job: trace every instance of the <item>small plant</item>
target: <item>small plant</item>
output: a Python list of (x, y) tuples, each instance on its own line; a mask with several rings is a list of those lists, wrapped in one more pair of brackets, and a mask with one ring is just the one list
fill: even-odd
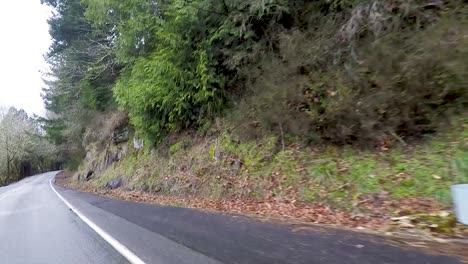
[(172, 155), (179, 151), (180, 150), (182, 146), (182, 142), (178, 142), (174, 144), (169, 147), (169, 153)]

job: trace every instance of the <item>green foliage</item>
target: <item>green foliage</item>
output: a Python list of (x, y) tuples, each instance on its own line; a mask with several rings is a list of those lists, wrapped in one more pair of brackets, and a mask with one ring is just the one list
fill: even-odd
[(468, 183), (468, 151), (466, 151), (463, 156), (457, 159), (453, 160), (452, 169), (454, 170), (455, 178), (455, 182), (460, 184), (464, 184)]
[(107, 35), (110, 30), (93, 30), (90, 22), (85, 19), (85, 12), (88, 8), (79, 0), (62, 0), (54, 1), (46, 0), (42, 2), (56, 9), (49, 22), (51, 35), (53, 43), (47, 56), (50, 69), (46, 79), (47, 88), (42, 91), (47, 111), (47, 117), (42, 120), (43, 128), (47, 133), (48, 138), (57, 145), (64, 160), (68, 160), (70, 166), (76, 168), (80, 161), (85, 156), (82, 141), (83, 135), (89, 123), (97, 113), (105, 111), (113, 107), (112, 87), (115, 82), (121, 67), (117, 62), (112, 47), (113, 40)]
[(183, 144), (182, 142), (178, 142), (174, 144), (169, 147), (169, 152), (171, 155), (176, 153), (177, 152), (182, 148), (182, 144)]
[[(160, 1), (134, 0), (49, 0), (45, 2), (55, 8), (57, 14), (50, 20), (53, 43), (49, 57), (52, 77), (44, 94), (49, 116), (44, 124), (48, 135), (60, 148), (66, 158), (73, 161), (84, 157), (86, 139), (106, 140), (108, 134), (90, 136), (98, 115), (113, 110), (114, 102), (130, 117), (130, 125), (151, 144), (144, 144), (147, 151), (159, 143), (168, 142), (152, 173), (140, 169), (152, 162), (151, 158), (134, 155), (123, 162), (116, 173), (105, 178), (137, 175), (137, 181), (149, 183), (146, 187), (158, 189), (171, 176), (182, 183), (186, 174), (192, 175), (191, 181), (207, 176), (220, 175), (215, 181), (209, 177), (199, 191), (218, 197), (227, 194), (254, 197), (292, 197), (290, 187), (298, 186), (299, 199), (304, 201), (341, 200), (348, 206), (362, 194), (370, 196), (386, 190), (398, 199), (416, 195), (431, 196), (447, 202), (447, 185), (453, 182), (444, 154), (458, 160), (460, 148), (453, 154), (445, 141), (429, 149), (418, 150), (424, 158), (409, 157), (401, 151), (393, 150), (383, 158), (355, 150), (328, 148), (321, 145), (357, 145), (386, 150), (439, 131), (447, 117), (466, 113), (468, 79), (467, 4), (462, 0), (439, 2), (393, 0), (377, 1), (349, 0), (290, 1), (284, 0), (182, 0)], [(168, 135), (187, 129), (208, 132), (211, 127), (222, 135), (203, 146), (172, 141)], [(232, 129), (218, 129), (225, 118)], [(320, 146), (320, 153), (303, 146)], [(289, 147), (300, 142), (301, 148)]]
[(174, 1), (165, 12), (165, 19), (156, 33), (158, 43), (154, 52), (147, 58), (139, 58), (132, 67), (128, 68), (117, 84), (115, 90), (115, 94), (117, 101), (121, 106), (129, 110), (131, 121), (136, 128), (145, 132), (154, 139), (159, 139), (169, 132), (199, 124), (203, 119), (211, 117), (220, 110), (223, 103), (223, 91), (224, 85), (223, 76), (217, 75), (208, 43), (203, 38), (206, 25), (202, 16), (204, 12), (199, 9), (199, 1), (188, 4), (183, 1)]
[(206, 55), (205, 51), (190, 51), (186, 56), (197, 55), (192, 63), (192, 67), (184, 61), (177, 61), (184, 51), (168, 44), (160, 52), (156, 52), (150, 59), (139, 59), (136, 63), (128, 77), (120, 80), (115, 89), (116, 100), (121, 106), (130, 109), (131, 122), (135, 127), (159, 138), (169, 132), (195, 124), (201, 119), (211, 116), (219, 110), (222, 103), (222, 78), (207, 73)]
[(7, 110), (0, 109), (0, 186), (6, 184), (19, 180), (21, 177), (30, 176), (34, 173), (39, 173), (50, 169), (54, 161), (57, 161), (56, 156), (56, 150), (53, 145), (48, 142), (44, 136), (43, 132), (40, 128), (37, 120), (28, 116), (24, 110), (18, 110), (12, 107)]
[(228, 134), (224, 133), (221, 138), (220, 146), (225, 155), (229, 156), (231, 158), (240, 160), (245, 167), (249, 168), (253, 172), (262, 166), (262, 164), (266, 162), (272, 158), (272, 153), (276, 147), (277, 138), (273, 137), (267, 137), (257, 141), (240, 142), (234, 139)]
[(160, 3), (155, 1), (139, 0), (127, 0), (123, 1), (111, 0), (82, 0), (87, 6), (86, 13), (86, 17), (93, 26), (94, 31), (100, 32), (104, 31), (115, 40), (114, 45), (115, 52), (119, 60), (124, 63), (130, 63), (135, 59), (141, 56), (148, 56), (153, 50), (157, 42), (155, 36), (159, 26), (162, 14), (162, 9), (164, 5), (164, 0)]
[(110, 30), (110, 34), (116, 38), (114, 48), (119, 60), (127, 65), (115, 88), (115, 97), (121, 108), (129, 111), (131, 122), (138, 130), (145, 132), (150, 141), (159, 140), (169, 132), (192, 126), (201, 126), (214, 116), (220, 113), (224, 105), (226, 96), (225, 77), (235, 77), (235, 63), (229, 62), (229, 56), (233, 55), (231, 48), (241, 56), (237, 56), (242, 63), (246, 61), (245, 52), (252, 48), (253, 44), (264, 35), (260, 27), (272, 21), (277, 21), (290, 10), (288, 1), (214, 1), (210, 0), (186, 1), (177, 0), (168, 2), (156, 3), (139, 0), (118, 1), (114, 0), (102, 1), (87, 0), (86, 16), (96, 30)]
[[(349, 9), (335, 7), (334, 15), (328, 15), (321, 9), (310, 8), (307, 23), (291, 30), (271, 28), (277, 48), (270, 51), (260, 50), (264, 57), (256, 63), (246, 67), (247, 71), (242, 71), (248, 84), (247, 94), (236, 105), (229, 115), (233, 123), (242, 126), (238, 133), (255, 137), (270, 133), (286, 138), (290, 135), (304, 138), (306, 142), (329, 142), (341, 144), (358, 144), (373, 148), (391, 141), (390, 145), (437, 131), (444, 119), (453, 114), (463, 113), (467, 103), (467, 64), (464, 58), (468, 56), (466, 37), (468, 21), (466, 5), (460, 3), (446, 6), (444, 11), (435, 11), (427, 8), (424, 3), (413, 3), (405, 7), (403, 2), (397, 1), (393, 13), (387, 13), (388, 2), (358, 2), (349, 1)], [(413, 13), (412, 17), (407, 13), (408, 9)], [(382, 20), (371, 20), (378, 16)]]
[(236, 126), (248, 122), (260, 122), (258, 127), (283, 139), (304, 137), (309, 141), (323, 140), (341, 144), (369, 142), (377, 144), (389, 137), (415, 137), (434, 131), (447, 110), (461, 110), (466, 104), (466, 64), (463, 59), (467, 52), (465, 35), (466, 7), (462, 2), (429, 5), (421, 2), (337, 0), (309, 2), (305, 1), (265, 0), (246, 1), (232, 0), (216, 1), (210, 0), (153, 2), (144, 0), (106, 1), (87, 0), (75, 1), (45, 1), (57, 10), (57, 15), (50, 21), (54, 43), (50, 55), (56, 80), (52, 82), (44, 95), (49, 109), (57, 113), (74, 104), (79, 112), (82, 108), (104, 111), (112, 105), (111, 90), (114, 86), (114, 97), (122, 110), (128, 111), (131, 123), (152, 142), (160, 141), (168, 133), (190, 127), (202, 127), (229, 107)]

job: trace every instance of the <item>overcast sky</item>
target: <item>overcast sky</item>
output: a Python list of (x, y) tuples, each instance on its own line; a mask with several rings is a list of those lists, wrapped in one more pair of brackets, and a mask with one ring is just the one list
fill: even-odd
[(24, 109), (30, 114), (34, 113), (44, 115), (44, 109), (41, 96), (41, 90), (44, 85), (42, 81), (40, 71), (46, 71), (46, 65), (42, 55), (47, 52), (51, 41), (48, 32), (48, 27), (47, 20), (50, 15), (50, 10), (44, 6), (40, 4), (40, 0), (1, 0), (0, 6), (0, 106), (4, 107), (11, 106)]

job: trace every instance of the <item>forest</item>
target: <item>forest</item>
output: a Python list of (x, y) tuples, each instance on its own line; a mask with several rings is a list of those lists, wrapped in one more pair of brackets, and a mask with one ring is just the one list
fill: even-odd
[(208, 130), (220, 116), (226, 126), (236, 127), (251, 139), (271, 134), (281, 137), (283, 141), (302, 141), (307, 144), (349, 144), (373, 148), (385, 141), (419, 138), (425, 134), (436, 132), (448, 116), (463, 113), (466, 105), (467, 69), (467, 7), (464, 1), (368, 1), (350, 0), (316, 1), (294, 0), (222, 0), (177, 0), (165, 1), (131, 0), (122, 1), (112, 0), (42, 0), (55, 9), (50, 22), (50, 32), (54, 41), (47, 56), (51, 70), (44, 97), (49, 115), (45, 129), (57, 146), (66, 145), (69, 159), (83, 156), (82, 138), (92, 119), (109, 112), (120, 110), (129, 116), (130, 124), (153, 146), (169, 135), (187, 129)]
[(54, 170), (54, 163), (59, 160), (56, 155), (56, 151), (55, 146), (48, 141), (46, 137), (45, 132), (41, 127), (41, 122), (34, 118), (30, 117), (22, 110), (18, 110), (12, 107), (8, 109), (0, 109), (0, 186), (9, 184), (27, 176), (31, 176), (34, 174)]

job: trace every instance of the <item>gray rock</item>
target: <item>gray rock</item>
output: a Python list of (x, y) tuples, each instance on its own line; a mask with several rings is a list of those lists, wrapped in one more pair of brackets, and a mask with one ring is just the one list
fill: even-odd
[(139, 188), (140, 191), (144, 192), (148, 192), (150, 188), (149, 187), (147, 183), (146, 182), (142, 184)]
[(144, 147), (144, 142), (141, 138), (140, 140), (135, 134), (135, 137), (133, 139), (133, 145), (136, 150), (139, 151)]
[(150, 149), (150, 154), (152, 157), (156, 157), (157, 153), (156, 147), (155, 149), (154, 147)]
[(121, 187), (123, 182), (121, 178), (117, 178), (119, 179), (114, 179), (109, 181), (109, 182), (106, 183), (105, 188), (112, 189), (116, 189), (120, 187)]
[(213, 156), (214, 160), (218, 161), (219, 159), (220, 161), (220, 151), (218, 145), (218, 139), (216, 139), (215, 150)]
[(94, 157), (92, 152), (88, 151), (86, 153), (86, 158), (85, 158), (87, 161), (91, 161)]
[(110, 159), (111, 157), (112, 162), (115, 162), (120, 160), (120, 151), (112, 153)]
[(97, 170), (100, 171), (102, 171), (107, 168), (107, 159), (104, 160), (98, 164)]
[(124, 144), (118, 152), (117, 155), (117, 161), (118, 161), (122, 160), (125, 155), (127, 154), (128, 150), (128, 146), (126, 143), (125, 146)]
[(106, 155), (105, 164), (105, 168), (106, 168), (113, 164), (114, 162), (119, 160), (118, 157), (118, 153), (114, 152), (115, 153), (108, 153), (108, 155)]
[(174, 186), (176, 184), (176, 180), (174, 179), (171, 179), (167, 180), (163, 182), (163, 186), (164, 190), (171, 190)]
[(236, 175), (237, 175), (240, 170), (242, 166), (242, 161), (240, 159), (236, 159), (233, 164), (232, 167), (233, 165), (233, 174)]
[(152, 191), (155, 193), (156, 193), (160, 192), (162, 188), (160, 187), (162, 186), (158, 185), (154, 187), (153, 187)]
[(161, 189), (162, 189), (160, 184), (151, 185), (151, 186), (146, 183), (147, 182), (143, 183), (141, 187), (140, 186), (140, 191), (147, 192), (157, 193), (161, 191)]
[(89, 170), (84, 178), (85, 181), (88, 181), (92, 179), (93, 177), (94, 172), (93, 170)]
[(118, 151), (120, 152), (116, 153), (116, 157), (115, 161), (120, 161), (124, 156), (125, 155), (121, 152), (123, 151)]
[(180, 191), (184, 189), (190, 188), (192, 186), (191, 183), (188, 183), (184, 185), (174, 185), (170, 190), (170, 192), (176, 192)]
[(112, 142), (115, 144), (119, 144), (125, 142), (127, 142), (129, 139), (129, 128), (127, 127), (122, 127), (124, 128), (117, 129), (113, 132), (112, 137)]

